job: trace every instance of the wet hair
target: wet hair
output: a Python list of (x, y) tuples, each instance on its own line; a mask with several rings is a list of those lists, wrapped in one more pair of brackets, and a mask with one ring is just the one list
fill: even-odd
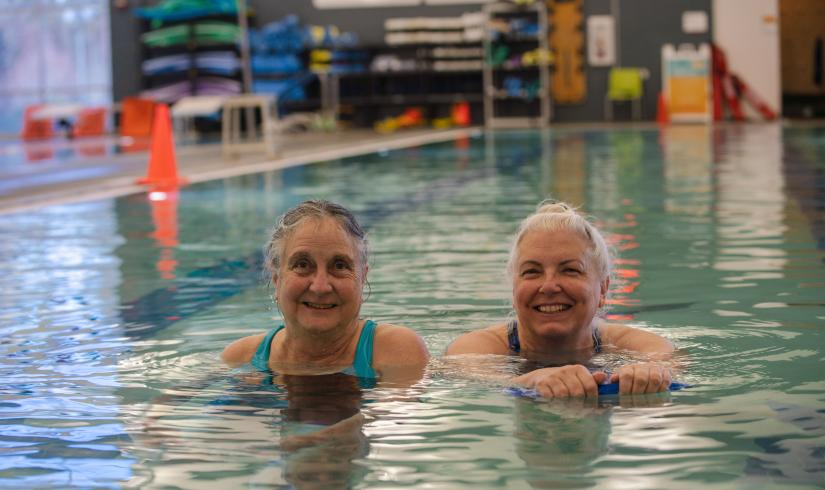
[(365, 231), (357, 221), (353, 213), (345, 207), (339, 204), (324, 200), (307, 200), (290, 209), (281, 216), (271, 231), (270, 238), (264, 249), (265, 263), (265, 271), (271, 284), (273, 275), (279, 271), (284, 251), (285, 241), (300, 224), (308, 219), (320, 220), (326, 218), (333, 219), (347, 235), (351, 237), (355, 242), (358, 252), (362, 275), (367, 265), (368, 257), (368, 243)]
[(563, 202), (552, 200), (545, 200), (538, 205), (537, 210), (522, 221), (519, 226), (511, 246), (507, 266), (507, 275), (512, 279), (515, 273), (518, 259), (518, 246), (527, 233), (535, 231), (548, 231), (565, 230), (573, 232), (587, 240), (590, 245), (590, 256), (594, 261), (601, 280), (610, 278), (612, 271), (612, 253), (600, 231), (594, 226), (586, 215), (581, 214), (572, 206)]

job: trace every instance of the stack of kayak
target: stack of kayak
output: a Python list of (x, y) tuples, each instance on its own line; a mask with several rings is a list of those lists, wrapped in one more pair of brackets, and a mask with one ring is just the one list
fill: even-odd
[(232, 95), (242, 92), (242, 85), (240, 81), (241, 65), (238, 49), (241, 31), (236, 21), (237, 13), (235, 0), (166, 0), (154, 7), (135, 9), (136, 15), (147, 20), (152, 28), (141, 36), (142, 43), (149, 56), (142, 64), (142, 71), (150, 87), (140, 95), (162, 102), (172, 103), (187, 95)]
[(193, 55), (185, 54), (177, 54), (157, 57), (146, 60), (142, 64), (142, 70), (145, 75), (158, 75), (168, 73), (184, 72), (193, 67), (204, 73), (210, 73), (227, 76), (234, 76), (240, 69), (240, 61), (235, 52), (231, 51), (204, 51)]
[(236, 0), (166, 0), (153, 7), (135, 9), (135, 14), (140, 17), (146, 19), (159, 22), (175, 22), (217, 15), (237, 15), (237, 9)]

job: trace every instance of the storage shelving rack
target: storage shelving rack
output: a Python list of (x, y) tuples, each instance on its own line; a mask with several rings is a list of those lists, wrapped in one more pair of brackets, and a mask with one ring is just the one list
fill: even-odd
[(375, 121), (400, 112), (401, 108), (415, 106), (421, 108), (427, 120), (448, 114), (451, 105), (458, 102), (466, 102), (475, 107), (479, 115), (482, 102), (482, 79), (480, 66), (459, 66), (442, 68), (438, 63), (445, 60), (432, 58), (436, 49), (477, 47), (479, 51), (482, 43), (456, 43), (452, 44), (414, 44), (374, 47), (370, 50), (373, 56), (391, 54), (405, 60), (416, 60), (416, 66), (403, 69), (381, 71), (371, 70), (360, 73), (339, 74), (340, 90), (340, 102), (343, 107), (358, 107), (357, 125), (370, 125)]
[[(497, 2), (486, 4), (483, 9), (487, 17), (487, 24), (484, 31), (483, 95), (485, 119), (485, 126), (489, 128), (511, 128), (544, 127), (549, 123), (551, 115), (549, 63), (547, 59), (548, 47), (548, 38), (547, 11), (544, 2), (537, 1), (531, 4), (519, 4), (508, 2)], [(528, 64), (518, 63), (495, 63), (493, 50), (507, 48), (517, 57), (530, 50), (539, 50), (535, 63)], [(495, 22), (513, 24), (521, 22), (535, 22), (537, 27), (534, 32), (521, 32), (517, 29), (510, 32), (492, 29)], [(503, 86), (508, 76), (510, 79), (527, 80), (532, 86), (533, 90), (507, 88)]]

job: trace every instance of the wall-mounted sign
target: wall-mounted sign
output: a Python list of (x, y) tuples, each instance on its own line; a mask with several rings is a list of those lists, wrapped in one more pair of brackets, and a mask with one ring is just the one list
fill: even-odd
[(682, 28), (684, 33), (697, 34), (706, 33), (708, 30), (708, 14), (704, 11), (685, 11), (682, 15)]
[(616, 57), (615, 28), (615, 22), (614, 17), (607, 15), (594, 15), (587, 18), (587, 45), (588, 63), (592, 66), (609, 66), (615, 64)]

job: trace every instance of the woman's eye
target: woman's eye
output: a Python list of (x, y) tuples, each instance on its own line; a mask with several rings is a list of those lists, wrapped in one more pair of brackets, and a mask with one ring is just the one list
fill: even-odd
[(293, 265), (293, 268), (297, 270), (303, 270), (307, 269), (311, 266), (310, 265), (309, 261), (305, 260), (298, 260), (300, 261), (296, 261)]
[(577, 275), (582, 273), (582, 271), (578, 269), (574, 268), (569, 268), (565, 270), (568, 274)]
[(333, 265), (334, 269), (340, 271), (347, 270), (350, 268), (349, 265), (346, 261), (338, 260), (339, 261), (335, 261)]
[(521, 276), (524, 277), (533, 277), (539, 274), (539, 271), (536, 269), (529, 269), (522, 271)]

